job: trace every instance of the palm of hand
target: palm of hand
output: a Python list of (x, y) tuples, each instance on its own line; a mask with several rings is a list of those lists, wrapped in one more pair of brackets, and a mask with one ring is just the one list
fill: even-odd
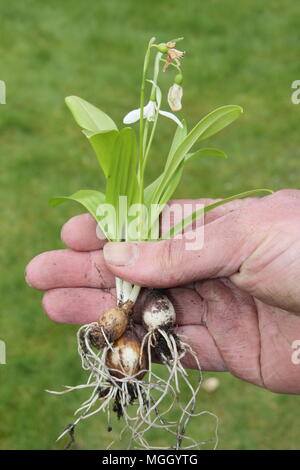
[(300, 317), (290, 314), (286, 311), (260, 301), (236, 287), (226, 278), (195, 283), (194, 289), (178, 288), (170, 290), (171, 298), (176, 306), (177, 316), (180, 323), (179, 332), (185, 335), (196, 352), (204, 370), (223, 371), (229, 371), (235, 376), (278, 393), (300, 393), (299, 372), (299, 366), (292, 361), (293, 350), (292, 346), (294, 341), (300, 338)]

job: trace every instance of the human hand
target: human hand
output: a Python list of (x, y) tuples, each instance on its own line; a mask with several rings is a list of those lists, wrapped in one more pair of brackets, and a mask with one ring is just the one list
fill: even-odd
[[(300, 337), (300, 293), (297, 287), (300, 276), (300, 191), (287, 190), (259, 199), (253, 199), (231, 202), (206, 214), (204, 232), (205, 240), (203, 248), (198, 251), (186, 251), (184, 239), (124, 244), (106, 244), (104, 250), (106, 264), (103, 258), (103, 243), (96, 238), (95, 221), (88, 215), (77, 216), (66, 223), (62, 231), (62, 239), (71, 249), (44, 253), (33, 259), (27, 268), (27, 280), (32, 286), (46, 291), (43, 300), (44, 309), (53, 320), (79, 324), (95, 321), (100, 312), (114, 305), (115, 299), (113, 274), (140, 285), (168, 288), (168, 294), (175, 305), (179, 333), (185, 335), (198, 356), (203, 369), (218, 371), (227, 370), (238, 377), (276, 392), (287, 393), (300, 393), (300, 365), (292, 362), (292, 343)], [(133, 254), (131, 261), (124, 258), (131, 250)], [(212, 201), (200, 200), (205, 204)]]

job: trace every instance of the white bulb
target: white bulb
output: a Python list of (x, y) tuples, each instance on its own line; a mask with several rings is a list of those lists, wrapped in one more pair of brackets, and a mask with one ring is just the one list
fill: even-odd
[(156, 329), (170, 325), (174, 325), (176, 320), (176, 315), (175, 310), (171, 302), (168, 297), (160, 293), (154, 291), (149, 293), (145, 301), (143, 312), (143, 321), (145, 325), (148, 330), (152, 330)]

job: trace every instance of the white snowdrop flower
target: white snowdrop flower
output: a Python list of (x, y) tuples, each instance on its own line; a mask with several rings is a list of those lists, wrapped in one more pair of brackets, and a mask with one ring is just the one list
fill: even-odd
[[(149, 121), (153, 121), (155, 119), (155, 115), (157, 110), (157, 104), (155, 101), (151, 100), (144, 106), (143, 111), (143, 117)], [(131, 124), (136, 122), (140, 119), (141, 113), (141, 108), (139, 108), (129, 112), (124, 118), (123, 121), (124, 124)], [(159, 110), (159, 114), (169, 118), (173, 120), (178, 126), (183, 127), (183, 126), (179, 119), (173, 114), (169, 112), (165, 111)]]

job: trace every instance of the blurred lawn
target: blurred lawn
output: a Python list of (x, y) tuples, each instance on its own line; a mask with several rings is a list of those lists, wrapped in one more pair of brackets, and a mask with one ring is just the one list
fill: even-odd
[[(245, 115), (218, 137), (211, 139), (211, 144), (223, 148), (231, 157), (229, 161), (209, 160), (189, 165), (177, 195), (188, 197), (214, 196), (219, 197), (258, 187), (299, 187), (299, 107), (290, 104), (291, 82), (300, 78), (298, 46), (300, 5), (292, 0), (268, 2), (268, 7), (259, 0), (216, 0), (162, 1), (140, 2), (132, 0), (63, 0), (24, 0), (0, 3), (0, 78), (7, 83), (7, 105), (0, 106), (1, 156), (1, 300), (0, 337), (7, 345), (7, 366), (0, 366), (0, 449), (61, 449), (62, 444), (55, 444), (56, 435), (72, 420), (72, 413), (81, 400), (80, 393), (59, 398), (44, 394), (44, 388), (58, 389), (63, 384), (79, 384), (83, 378), (76, 352), (74, 335), (76, 328), (52, 323), (41, 313), (40, 294), (26, 287), (23, 277), (24, 268), (30, 258), (42, 251), (63, 247), (59, 238), (60, 227), (68, 217), (78, 213), (79, 206), (69, 204), (53, 210), (47, 206), (50, 196), (70, 193), (80, 188), (96, 188), (103, 183), (91, 150), (63, 104), (65, 95), (76, 94), (98, 105), (120, 123), (123, 115), (137, 105), (141, 63), (146, 42), (153, 34), (162, 41), (182, 34), (186, 39), (183, 46), (188, 52), (184, 60), (185, 79), (184, 114), (190, 126), (216, 106), (235, 103), (244, 106)], [(209, 395), (202, 390), (200, 405), (220, 416), (220, 449), (299, 449), (298, 397), (272, 394), (224, 374), (220, 374), (221, 386), (216, 393)], [(77, 448), (104, 448), (111, 441), (98, 417), (78, 428)], [(167, 120), (162, 120), (161, 132), (152, 156), (150, 178), (154, 177), (161, 166), (173, 128)], [(205, 439), (210, 430), (204, 419), (194, 421), (191, 433)]]

